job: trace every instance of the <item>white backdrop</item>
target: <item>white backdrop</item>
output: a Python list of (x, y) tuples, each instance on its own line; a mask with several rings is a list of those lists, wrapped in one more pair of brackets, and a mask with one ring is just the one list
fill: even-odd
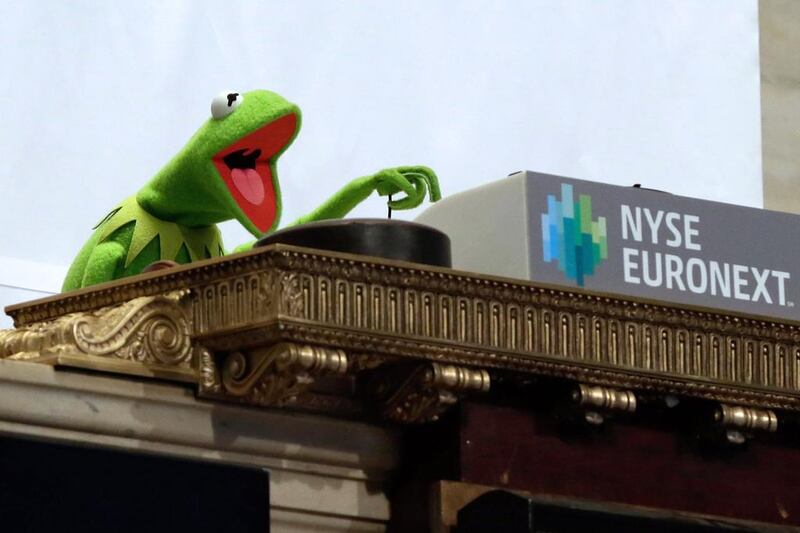
[[(0, 0), (0, 155), (4, 168), (0, 173), (0, 285), (22, 287), (31, 276), (19, 269), (20, 261), (41, 264), (33, 290), (58, 290), (63, 272), (95, 224), (119, 199), (136, 191), (208, 118), (210, 98), (222, 89), (271, 88), (300, 105), (304, 115), (303, 131), (278, 164), (284, 198), (284, 223), (312, 209), (350, 179), (388, 166), (425, 163), (438, 171), (444, 195), (527, 169), (620, 184), (638, 183), (680, 194), (761, 207), (761, 180), (757, 0), (632, 0), (387, 2), (111, 2), (45, 1), (20, 3)], [(222, 227), (228, 249), (250, 237), (233, 222)], [(385, 216), (385, 202), (376, 196), (357, 210), (356, 215)]]

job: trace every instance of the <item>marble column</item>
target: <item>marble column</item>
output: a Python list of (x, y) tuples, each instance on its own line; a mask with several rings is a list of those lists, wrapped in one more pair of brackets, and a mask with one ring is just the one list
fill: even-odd
[(762, 114), (762, 142), (764, 207), (769, 209), (800, 213), (800, 3), (796, 0), (760, 0), (759, 9), (760, 25), (761, 98)]

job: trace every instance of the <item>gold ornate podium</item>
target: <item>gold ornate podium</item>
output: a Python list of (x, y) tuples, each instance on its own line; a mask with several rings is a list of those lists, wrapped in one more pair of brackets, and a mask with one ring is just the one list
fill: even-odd
[[(566, 289), (387, 260), (275, 245), (245, 253), (155, 272), (7, 308), (16, 328), (0, 332), (0, 356), (7, 370), (16, 360), (64, 369), (90, 370), (85, 379), (116, 377), (154, 378), (166, 386), (190, 387), (200, 405), (243, 406), (281, 410), (378, 429), (390, 439), (406, 425), (435, 422), (464, 397), (491, 404), (493, 387), (498, 379), (505, 386), (549, 379), (570, 385), (572, 405), (596, 426), (615, 413), (635, 413), (642, 400), (657, 398), (666, 402), (699, 401), (714, 408), (707, 424), (718, 427), (732, 444), (776, 432), (800, 410), (800, 324)], [(378, 531), (387, 516), (369, 518)]]

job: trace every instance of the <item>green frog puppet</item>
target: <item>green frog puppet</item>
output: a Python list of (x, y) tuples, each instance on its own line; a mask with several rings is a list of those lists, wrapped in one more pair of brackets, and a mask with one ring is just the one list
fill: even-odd
[[(114, 207), (100, 222), (71, 265), (62, 288), (67, 291), (139, 273), (152, 263), (165, 260), (183, 263), (224, 255), (218, 223), (235, 218), (257, 238), (277, 229), (281, 214), (281, 195), (276, 162), (298, 134), (301, 122), (301, 109), (275, 93), (263, 89), (244, 93), (225, 91), (212, 100), (211, 117), (188, 142), (143, 188)], [(387, 169), (353, 180), (316, 209), (292, 223), (297, 224), (319, 220), (341, 218), (374, 192), (382, 196), (403, 193), (403, 197), (389, 202), (391, 209), (409, 209), (420, 205), (428, 193), (431, 201), (440, 199), (438, 180), (433, 171), (423, 165)], [(251, 247), (250, 243), (235, 249), (241, 251)]]

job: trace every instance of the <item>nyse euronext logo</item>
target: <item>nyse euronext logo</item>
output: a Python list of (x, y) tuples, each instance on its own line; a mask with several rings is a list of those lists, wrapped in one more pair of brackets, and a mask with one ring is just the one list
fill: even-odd
[(543, 258), (545, 262), (557, 261), (559, 270), (569, 279), (575, 280), (578, 286), (584, 286), (585, 277), (594, 274), (595, 268), (608, 257), (606, 223), (606, 217), (599, 217), (593, 222), (591, 196), (587, 195), (579, 195), (578, 200), (574, 200), (573, 186), (569, 184), (561, 184), (561, 201), (557, 200), (555, 195), (547, 195), (548, 212), (542, 214), (542, 234)]

